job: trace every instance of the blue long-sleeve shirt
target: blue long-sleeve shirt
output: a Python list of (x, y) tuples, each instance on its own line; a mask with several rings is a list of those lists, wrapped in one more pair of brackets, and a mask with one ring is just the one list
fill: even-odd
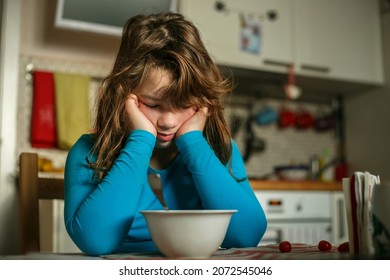
[[(156, 139), (150, 132), (135, 129), (129, 136), (122, 150), (109, 171), (101, 181), (97, 180), (86, 159), (90, 154), (94, 141), (92, 135), (83, 135), (70, 150), (67, 158), (65, 170), (65, 226), (71, 238), (82, 251), (90, 255), (100, 255), (118, 252), (157, 251), (151, 238), (144, 217), (138, 211), (148, 209), (164, 209), (149, 185), (147, 177), (151, 173), (158, 173), (161, 179), (163, 195), (169, 209), (238, 209), (237, 213), (233, 214), (227, 233), (222, 245), (224, 247), (245, 247), (256, 246), (266, 230), (267, 222), (262, 208), (250, 187), (243, 161), (235, 142), (233, 140), (232, 158), (229, 164), (223, 165), (216, 156), (200, 131), (193, 131), (180, 136), (175, 142), (179, 152), (168, 168), (161, 170), (152, 169), (149, 165)], [(91, 161), (97, 158), (93, 155)]]

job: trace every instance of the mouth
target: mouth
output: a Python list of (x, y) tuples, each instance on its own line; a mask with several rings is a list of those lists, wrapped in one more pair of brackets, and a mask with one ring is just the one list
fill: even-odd
[(174, 133), (170, 134), (167, 134), (157, 133), (157, 137), (160, 141), (165, 142), (167, 142), (172, 141), (175, 135)]

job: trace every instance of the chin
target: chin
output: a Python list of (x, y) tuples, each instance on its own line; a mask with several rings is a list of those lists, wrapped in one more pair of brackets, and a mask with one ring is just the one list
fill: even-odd
[(157, 141), (155, 145), (155, 148), (158, 149), (163, 149), (171, 147), (173, 145), (173, 141), (165, 142), (163, 142)]

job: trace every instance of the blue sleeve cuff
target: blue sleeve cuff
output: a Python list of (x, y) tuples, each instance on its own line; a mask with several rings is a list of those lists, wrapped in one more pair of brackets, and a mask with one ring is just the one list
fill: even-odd
[(179, 151), (183, 152), (187, 151), (195, 146), (196, 146), (202, 143), (207, 144), (207, 146), (209, 146), (201, 131), (196, 130), (198, 131), (193, 131), (186, 133), (181, 136), (176, 140), (176, 144)]
[(153, 150), (156, 142), (156, 138), (151, 132), (144, 130), (133, 130), (129, 135), (126, 141), (126, 146), (131, 142), (135, 141), (138, 145), (142, 145), (143, 142), (146, 146), (147, 146), (151, 147)]

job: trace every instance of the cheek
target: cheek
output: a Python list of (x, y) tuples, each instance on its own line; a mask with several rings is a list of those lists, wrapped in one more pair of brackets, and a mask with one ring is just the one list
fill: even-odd
[(182, 118), (182, 123), (183, 123), (193, 116), (196, 112), (195, 110), (191, 108), (192, 109), (187, 109), (183, 111), (182, 111), (181, 115), (182, 113), (181, 120)]
[(146, 118), (154, 124), (155, 123), (154, 121), (156, 118), (156, 112), (148, 107), (141, 104), (140, 103), (139, 109), (146, 117)]

